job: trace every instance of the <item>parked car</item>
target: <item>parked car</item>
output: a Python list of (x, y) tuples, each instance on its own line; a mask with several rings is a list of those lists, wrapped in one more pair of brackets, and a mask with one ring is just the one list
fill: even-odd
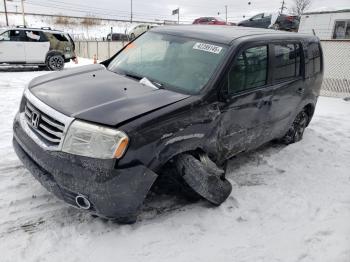
[(13, 144), (18, 156), (35, 177), (50, 191), (73, 206), (89, 211), (96, 215), (124, 222), (134, 222), (151, 187), (167, 176), (182, 183), (184, 191), (204, 198), (214, 205), (220, 205), (230, 195), (232, 187), (225, 177), (224, 167), (227, 160), (240, 153), (250, 151), (275, 139), (287, 145), (300, 141), (313, 116), (323, 78), (323, 58), (319, 39), (311, 35), (301, 35), (270, 30), (221, 26), (196, 26), (159, 27), (148, 32), (126, 46), (113, 57), (99, 65), (89, 65), (35, 78), (26, 88), (13, 126), (14, 136)]
[(215, 25), (229, 25), (226, 21), (218, 17), (202, 17), (195, 20), (194, 20), (193, 24), (198, 24)]
[(272, 19), (273, 15), (268, 13), (261, 13), (247, 20), (242, 21), (237, 24), (239, 26), (251, 27), (260, 28), (271, 28), (276, 30), (297, 31), (299, 26), (299, 17), (297, 16), (288, 15), (280, 14), (277, 15), (277, 20), (272, 23)]
[(129, 38), (127, 34), (117, 33), (113, 33), (111, 38), (111, 34), (108, 34), (106, 39), (108, 40), (106, 41), (129, 41)]
[(0, 64), (19, 65), (17, 64), (26, 65), (33, 65), (47, 68), (50, 70), (61, 70), (64, 68), (64, 64), (72, 59), (75, 59), (75, 45), (73, 40), (70, 35), (61, 31), (53, 30), (49, 28), (38, 28), (16, 27), (17, 28), (3, 29), (0, 33)]
[(143, 24), (139, 25), (133, 28), (129, 33), (129, 35), (130, 39), (134, 39), (136, 38), (145, 32), (155, 27), (155, 25), (146, 24)]

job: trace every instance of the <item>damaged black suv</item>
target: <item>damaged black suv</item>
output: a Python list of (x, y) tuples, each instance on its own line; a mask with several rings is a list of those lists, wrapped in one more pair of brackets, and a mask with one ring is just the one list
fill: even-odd
[(157, 179), (170, 174), (178, 177), (186, 187), (215, 205), (220, 205), (231, 193), (231, 184), (226, 180), (224, 168), (226, 161), (239, 153), (252, 150), (272, 140), (277, 140), (289, 144), (301, 140), (305, 129), (313, 116), (323, 77), (323, 65), (322, 52), (318, 38), (313, 36), (259, 29), (224, 26), (171, 26), (152, 29), (129, 44), (113, 57), (99, 65), (86, 66), (39, 77), (30, 82), (24, 93), (19, 110), (14, 121), (14, 147), (20, 159), (44, 187), (71, 205), (87, 210), (102, 217), (134, 222), (149, 191)]

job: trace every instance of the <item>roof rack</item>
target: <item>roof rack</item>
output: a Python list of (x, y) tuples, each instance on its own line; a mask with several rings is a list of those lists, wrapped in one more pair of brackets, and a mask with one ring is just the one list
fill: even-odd
[(20, 25), (16, 26), (16, 28), (27, 28), (27, 26), (23, 25)]
[(41, 27), (42, 30), (52, 30), (51, 27)]

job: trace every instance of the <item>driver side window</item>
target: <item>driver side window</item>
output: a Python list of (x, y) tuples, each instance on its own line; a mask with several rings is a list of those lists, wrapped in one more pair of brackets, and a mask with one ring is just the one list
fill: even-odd
[(3, 33), (0, 35), (0, 41), (10, 41), (10, 31), (7, 31)]
[(264, 16), (264, 14), (260, 14), (258, 15), (257, 15), (251, 18), (253, 19), (250, 20), (259, 20), (263, 18)]
[(241, 92), (247, 90), (252, 89), (266, 85), (267, 81), (268, 73), (268, 49), (267, 45), (264, 45), (247, 49), (241, 53), (234, 63), (229, 72), (227, 79), (227, 88), (228, 94), (233, 94)]

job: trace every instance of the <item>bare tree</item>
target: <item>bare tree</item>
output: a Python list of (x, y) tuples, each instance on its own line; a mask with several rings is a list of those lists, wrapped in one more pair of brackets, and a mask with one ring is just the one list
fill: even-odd
[(291, 9), (292, 13), (295, 15), (301, 16), (304, 12), (305, 10), (309, 8), (312, 2), (312, 0), (294, 0), (294, 4), (292, 8)]

